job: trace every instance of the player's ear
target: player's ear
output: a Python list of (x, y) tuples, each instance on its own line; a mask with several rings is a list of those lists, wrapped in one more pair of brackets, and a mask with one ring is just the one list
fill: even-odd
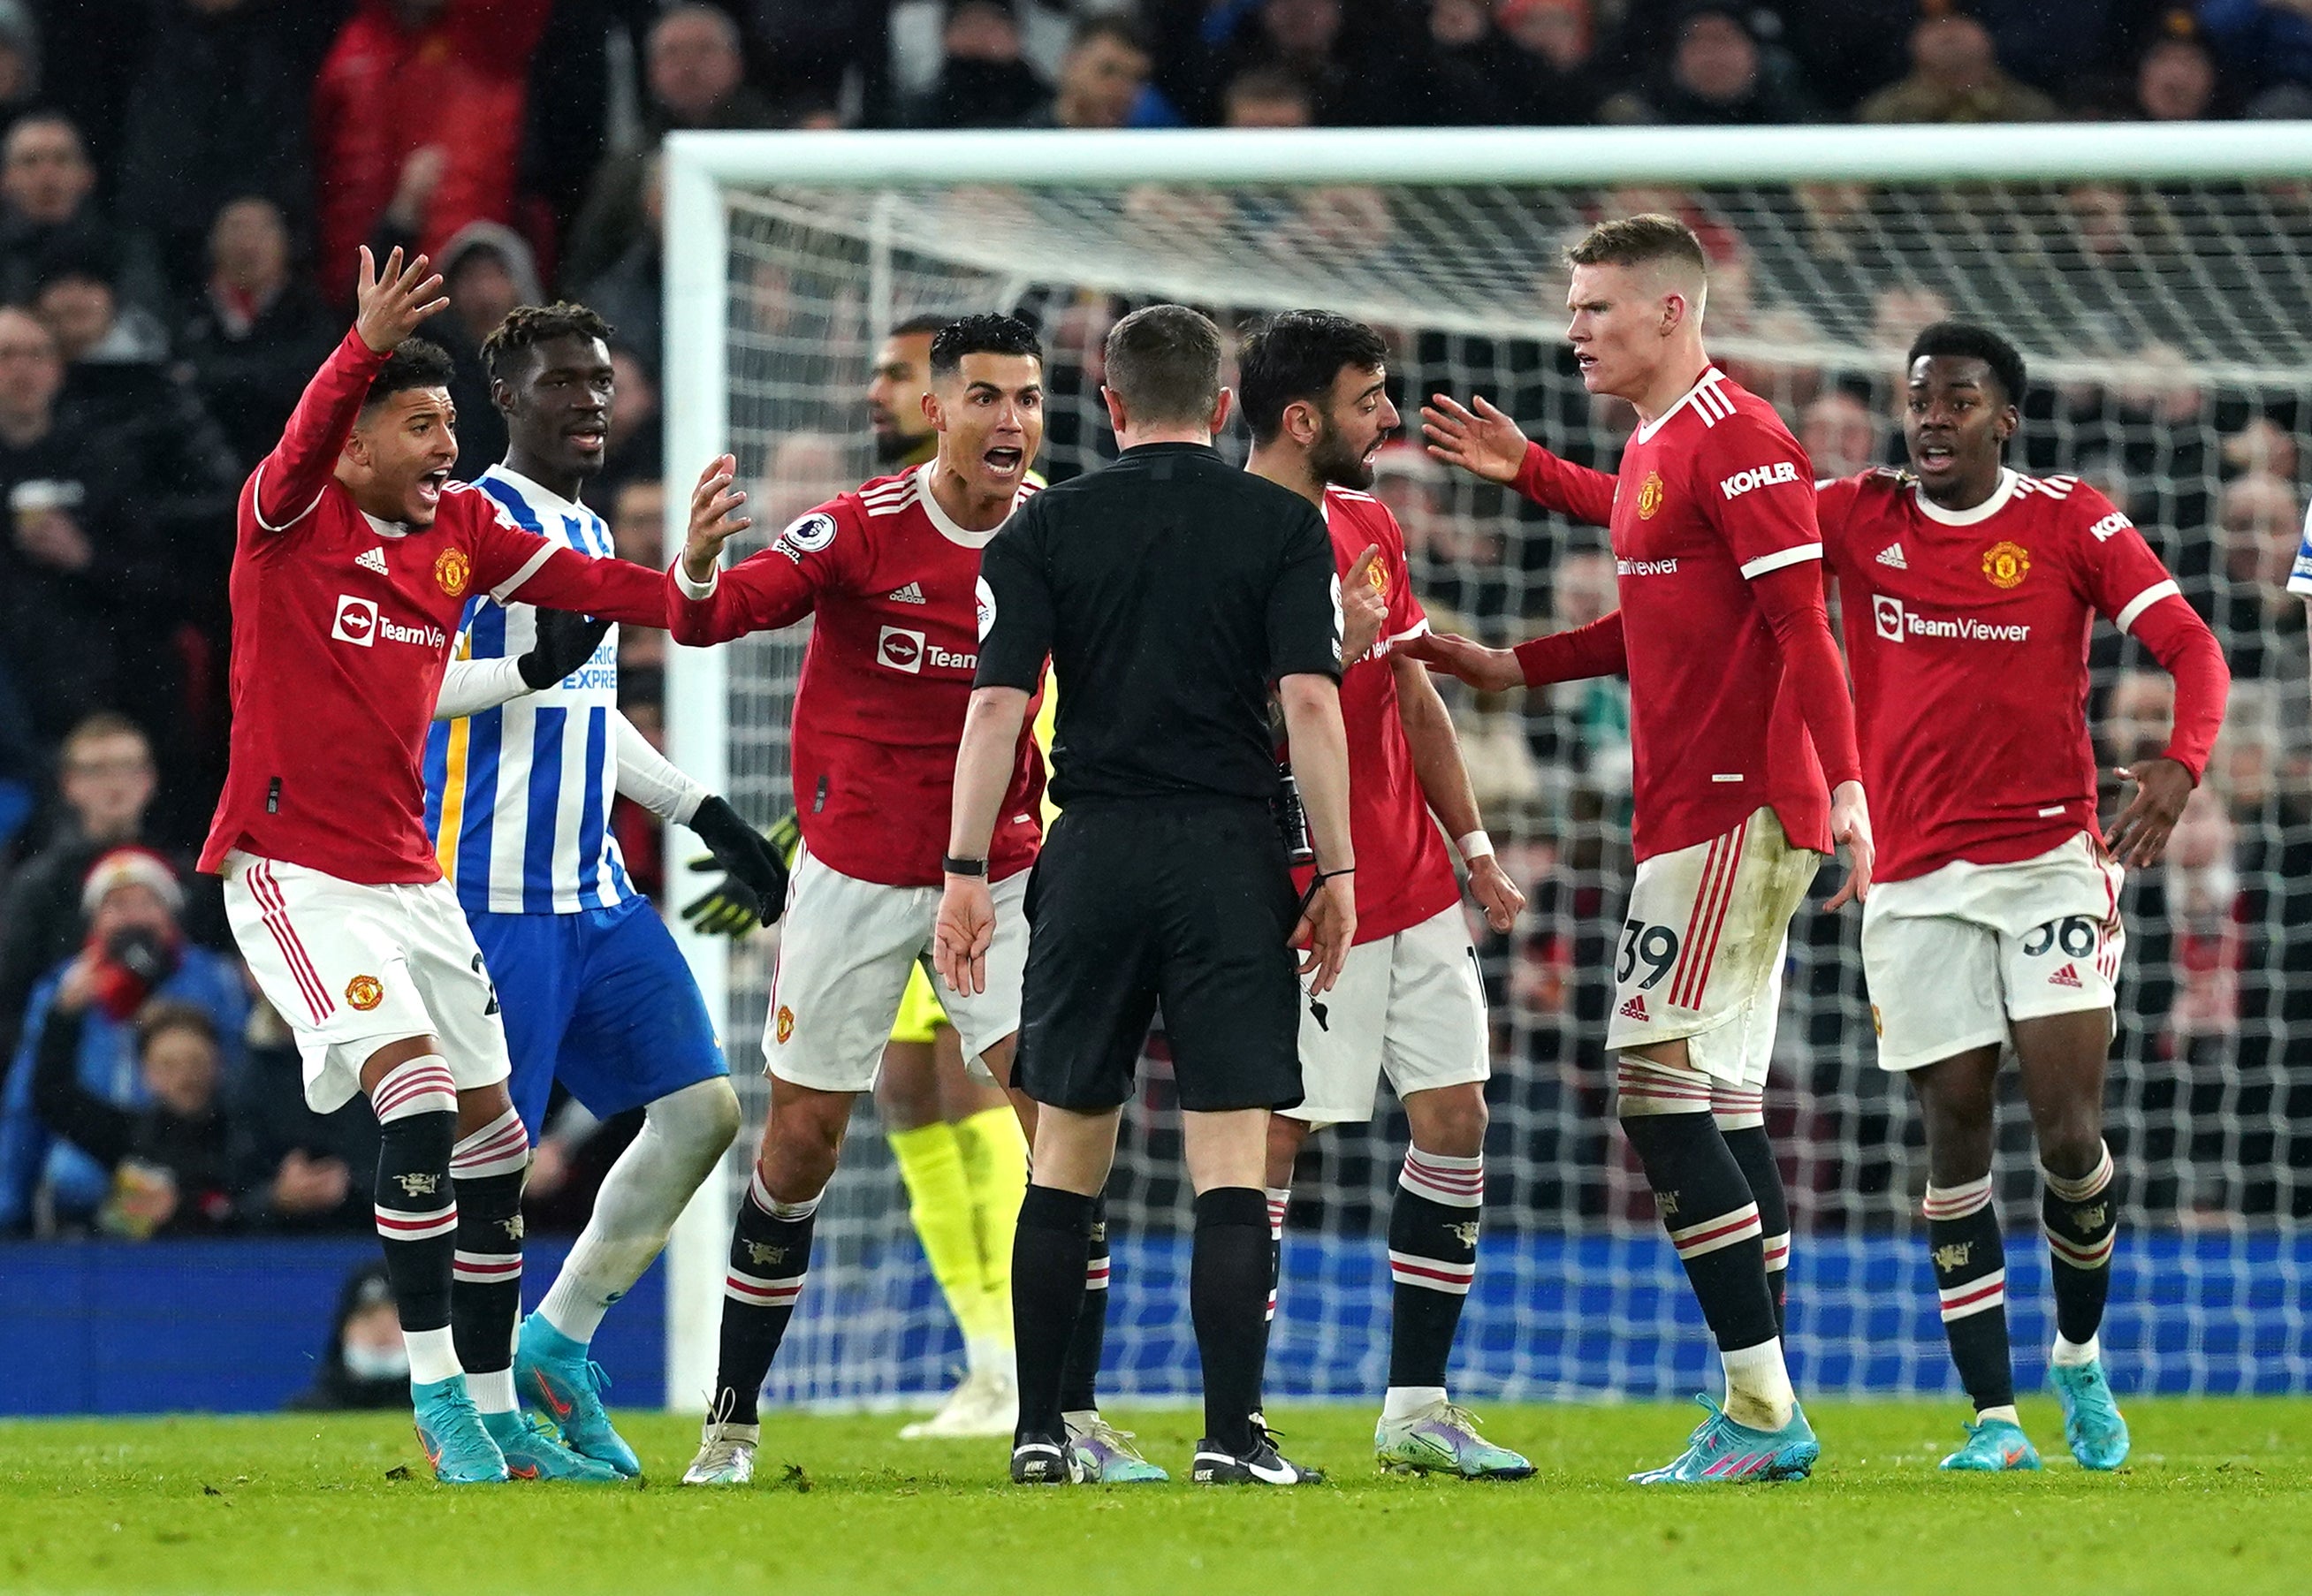
[(1100, 395), (1108, 414), (1112, 430), (1120, 436), (1129, 426), (1129, 418), (1122, 398), (1111, 388), (1103, 384), (1100, 390)]
[(1227, 422), (1231, 412), (1235, 396), (1231, 389), (1224, 386), (1220, 390), (1211, 417), (1208, 430), (1216, 440), (1224, 434)]
[(518, 403), (516, 391), (512, 384), (504, 379), (493, 377), (490, 383), (490, 397), (494, 407), (500, 414), (510, 417), (514, 415)]
[(922, 415), (935, 431), (944, 432), (946, 428), (943, 409), (934, 391), (927, 389), (921, 397), (919, 403)]

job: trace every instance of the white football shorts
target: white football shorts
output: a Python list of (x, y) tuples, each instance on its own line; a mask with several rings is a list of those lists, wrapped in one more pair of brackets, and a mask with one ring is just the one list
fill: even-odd
[(453, 888), (445, 881), (404, 886), (351, 883), (311, 868), (234, 851), (223, 861), (223, 897), (232, 932), (266, 999), (290, 1026), (300, 1049), (307, 1102), (316, 1112), (332, 1112), (360, 1092), (360, 1067), (377, 1049), (392, 1041), (430, 1034), (437, 1039), (453, 1081), (461, 1092), (506, 1081), (510, 1065), (497, 996)]
[(1637, 868), (1615, 954), (1616, 991), (1606, 1046), (1616, 1051), (1685, 1039), (1691, 1066), (1730, 1085), (1763, 1086), (1774, 1040), (1790, 921), (1805, 897), (1824, 859), (1813, 850), (1791, 846), (1771, 807), (1761, 807), (1734, 829), (1709, 841), (1645, 859)]
[[(912, 969), (930, 959), (941, 889), (896, 887), (849, 878), (811, 855), (806, 846), (799, 852), (790, 884), (763, 1040), (767, 1074), (799, 1085), (828, 1092), (871, 1091)], [(994, 935), (986, 955), (986, 990), (977, 995), (953, 993), (935, 978), (934, 987), (976, 1076), (990, 1078), (983, 1054), (1018, 1030), (1029, 929), (1024, 903), (1030, 872), (1021, 871), (991, 886), (996, 914)]]
[(1989, 864), (1954, 862), (1911, 881), (1878, 882), (1865, 906), (1861, 946), (1882, 1069), (1905, 1072), (1966, 1051), (2010, 1040), (2010, 1022), (2115, 1005), (2116, 977), (2126, 943), (2117, 905), (2124, 872), (2083, 831), (2042, 855), (2019, 862)]
[(1398, 1097), (1424, 1090), (1488, 1080), (1490, 1074), (1486, 1006), (1477, 958), (1461, 908), (1457, 905), (1406, 931), (1352, 947), (1335, 987), (1319, 998), (1303, 996), (1299, 1038), (1304, 1094), (1300, 1105), (1277, 1111), (1315, 1126), (1368, 1121), (1374, 1116), (1379, 1079), (1385, 1074)]

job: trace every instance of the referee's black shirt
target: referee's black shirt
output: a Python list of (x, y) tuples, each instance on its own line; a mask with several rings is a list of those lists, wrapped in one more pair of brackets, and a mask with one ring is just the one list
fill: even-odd
[(1048, 653), (1059, 684), (1052, 789), (1055, 802), (1210, 794), (1266, 800), (1279, 782), (1268, 706), (1270, 685), (1285, 675), (1341, 673), (1339, 585), (1329, 537), (1318, 510), (1300, 495), (1228, 464), (1211, 446), (1186, 443), (1146, 444), (1125, 451), (1108, 467), (1038, 493), (1012, 515), (983, 553), (977, 686), (1036, 689)]

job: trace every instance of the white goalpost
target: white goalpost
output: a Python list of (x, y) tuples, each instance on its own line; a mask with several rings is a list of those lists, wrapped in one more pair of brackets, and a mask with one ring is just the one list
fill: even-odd
[[(1553, 451), (1611, 469), (1629, 420), (1585, 395), (1564, 351), (1561, 246), (1600, 215), (1668, 209), (1694, 225), (1713, 259), (1708, 341), (1742, 381), (1781, 404), (1824, 475), (1888, 460), (1902, 352), (1917, 329), (1947, 314), (1988, 322), (2025, 350), (2034, 377), (2011, 465), (2088, 477), (2131, 512), (2221, 637), (2238, 678), (2225, 739), (2174, 863), (2130, 883), (2131, 944), (2106, 1109), (2125, 1213), (2105, 1345), (2123, 1390), (2312, 1390), (2312, 843), (2305, 606), (2283, 590), (2312, 467), (2312, 122), (2157, 126), (1071, 133), (676, 134), (665, 158), (667, 549), (680, 547), (689, 482), (709, 457), (735, 452), (756, 518), (747, 554), (805, 508), (871, 476), (863, 390), (881, 333), (914, 313), (1004, 310), (1035, 322), (1049, 349), (1047, 476), (1094, 469), (1114, 451), (1097, 403), (1099, 338), (1123, 310), (1165, 299), (1199, 304), (1229, 326), (1264, 311), (1317, 305), (1371, 320), (1389, 336), (1400, 408), (1435, 390), (1493, 398)], [(1626, 699), (1607, 681), (1509, 703), (1451, 697), (1492, 831), (1532, 902), (1518, 931), (1481, 943), (1496, 1033), (1487, 1226), (1454, 1373), (1471, 1399), (1662, 1397), (1703, 1384), (1708, 1344), (1612, 1118), (1602, 1045), (1607, 954), (1628, 878)], [(1820, 891), (1796, 926), (1768, 1110), (1794, 1207), (1791, 1348), (1806, 1390), (1953, 1391), (1921, 1237), (1924, 1153), (1905, 1089), (1876, 1070), (1852, 918), (1823, 916)], [(905, 1194), (865, 1102), (821, 1212), (812, 1274), (767, 1391), (772, 1400), (885, 1406), (928, 1399), (950, 1382), (961, 1352), (908, 1225)], [(1378, 491), (1405, 522), (1418, 588), (1441, 625), (1506, 642), (1589, 619), (1614, 603), (1603, 538), (1442, 469), (1409, 446), (1385, 455)], [(1379, 1390), (1389, 1279), (1380, 1242), (1403, 1121), (1320, 1133), (1300, 1170), (1270, 1363), (1272, 1396), (1349, 1397)], [(1110, 1200), (1117, 1259), (1105, 1387), (1150, 1399), (1195, 1389), (1176, 1115), (1160, 1048), (1127, 1118)], [(667, 1255), (668, 1401), (695, 1409), (712, 1381), (730, 1212), (761, 1120), (760, 1036), (774, 934), (735, 946), (677, 925), (749, 1109), (738, 1148), (683, 1217)], [(786, 719), (808, 627), (711, 650), (670, 649), (667, 715), (673, 759), (761, 824), (787, 810)], [(2010, 1103), (1994, 1166), (2007, 1227), (2019, 1379), (2036, 1381), (2052, 1325), (2027, 1125)], [(2158, 667), (2102, 626), (2089, 714), (2107, 766), (2166, 736)]]

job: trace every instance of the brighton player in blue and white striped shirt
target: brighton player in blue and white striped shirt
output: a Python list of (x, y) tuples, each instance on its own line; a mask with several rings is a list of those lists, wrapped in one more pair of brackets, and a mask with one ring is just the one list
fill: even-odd
[[(607, 623), (477, 595), (469, 603), (438, 703), (425, 760), (427, 826), (498, 990), (511, 1057), (512, 1103), (535, 1140), (556, 1079), (599, 1118), (646, 1107), (646, 1126), (608, 1172), (589, 1223), (515, 1346), (519, 1262), (460, 1251), (460, 1279), (504, 1281), (506, 1337), (493, 1346), (460, 1347), (476, 1404), (508, 1453), (510, 1471), (539, 1477), (606, 1479), (639, 1473), (639, 1462), (606, 1417), (587, 1348), (597, 1325), (662, 1249), (673, 1222), (736, 1135), (740, 1110), (705, 1005), (666, 927), (632, 883), (608, 820), (619, 793), (696, 831), (769, 918), (780, 913), (786, 874), (775, 852), (734, 811), (661, 757), (617, 710), (617, 636)], [(606, 323), (590, 309), (564, 303), (516, 308), (484, 345), (495, 402), (508, 422), (510, 452), (477, 482), (512, 522), (592, 557), (612, 554), (607, 525), (578, 496), (603, 460), (613, 382)], [(519, 1413), (516, 1382), (560, 1427), (559, 1447)]]

